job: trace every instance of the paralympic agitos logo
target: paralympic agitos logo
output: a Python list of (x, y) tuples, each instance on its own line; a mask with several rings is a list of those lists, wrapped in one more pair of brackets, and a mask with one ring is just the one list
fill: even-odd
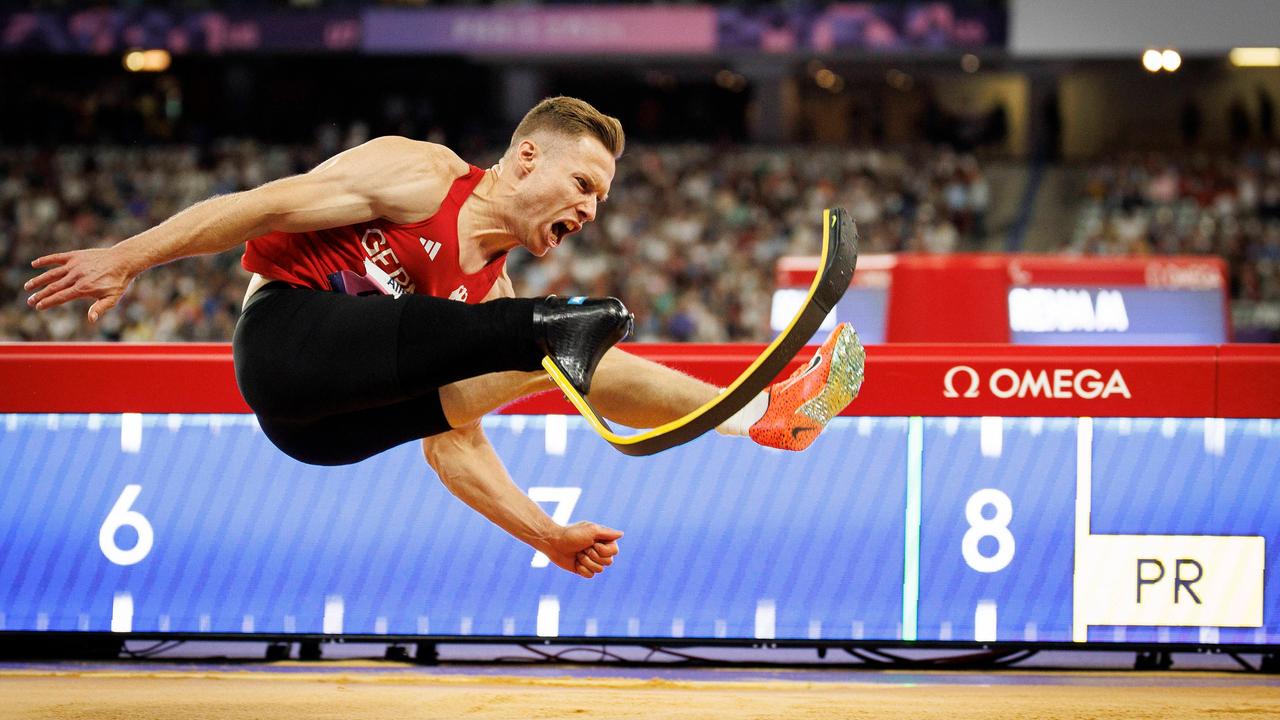
[(1083, 369), (1061, 368), (1017, 371), (1011, 368), (999, 368), (989, 374), (985, 383), (980, 372), (967, 365), (955, 365), (948, 370), (943, 378), (944, 398), (975, 398), (980, 396), (984, 387), (994, 396), (1001, 399), (1026, 398), (1070, 399), (1074, 398), (1091, 399), (1119, 396), (1129, 400), (1132, 396), (1121, 372), (1116, 368), (1104, 379), (1104, 372), (1090, 368)]

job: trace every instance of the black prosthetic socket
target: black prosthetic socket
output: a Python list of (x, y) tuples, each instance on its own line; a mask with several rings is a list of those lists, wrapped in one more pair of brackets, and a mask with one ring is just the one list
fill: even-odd
[(552, 295), (534, 306), (534, 324), (538, 335), (536, 339), (543, 351), (556, 365), (575, 388), (584, 395), (589, 392), (594, 371), (607, 350), (631, 333), (634, 317), (617, 298), (590, 299), (582, 298), (558, 298)]

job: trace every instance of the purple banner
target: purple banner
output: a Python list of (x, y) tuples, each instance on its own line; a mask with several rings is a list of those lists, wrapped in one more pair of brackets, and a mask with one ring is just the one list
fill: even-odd
[(362, 51), (372, 53), (557, 55), (562, 54), (708, 55), (722, 50), (755, 53), (957, 50), (1005, 46), (1007, 13), (993, 10), (962, 10), (944, 2), (914, 4), (839, 3), (820, 8), (715, 8), (711, 6), (553, 6), (422, 9), (370, 9), (362, 11), (175, 12), (159, 9), (97, 9), (71, 13), (30, 12), (0, 15), (0, 51), (107, 55), (133, 48), (163, 48), (178, 54), (262, 53), (300, 51)]
[(998, 11), (964, 11), (944, 2), (914, 5), (884, 5), (872, 3), (837, 3), (821, 8), (728, 8), (719, 10), (717, 45), (720, 50), (760, 51), (765, 53), (856, 51), (949, 50), (1004, 46), (1006, 37), (1006, 15)]
[(215, 11), (179, 13), (158, 9), (122, 10), (101, 8), (66, 14), (39, 12), (17, 13), (0, 17), (0, 50), (8, 52), (44, 52), (64, 54), (113, 54), (133, 48), (166, 49), (176, 54), (208, 54), (295, 51), (350, 51), (359, 48), (360, 20), (356, 13), (300, 12), (255, 13), (244, 11), (233, 14)]
[(575, 54), (585, 53), (704, 54), (716, 50), (716, 12), (710, 7), (631, 6), (627, 7), (550, 7), (467, 9), (375, 9), (364, 12), (364, 50), (376, 53), (403, 52), (460, 53)]

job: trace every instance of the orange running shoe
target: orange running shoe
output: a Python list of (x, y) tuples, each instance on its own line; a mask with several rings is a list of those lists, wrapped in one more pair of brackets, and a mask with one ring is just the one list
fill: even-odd
[(822, 431), (831, 418), (837, 415), (857, 396), (864, 377), (865, 351), (850, 323), (841, 323), (831, 334), (806, 366), (798, 369), (786, 380), (771, 385), (768, 389), (768, 406), (766, 412), (749, 430), (750, 437), (759, 444), (779, 449), (799, 451), (808, 447)]

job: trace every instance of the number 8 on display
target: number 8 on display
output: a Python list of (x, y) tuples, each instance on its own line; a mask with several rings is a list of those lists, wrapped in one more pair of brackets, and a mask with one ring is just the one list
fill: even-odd
[[(975, 492), (966, 503), (965, 515), (970, 527), (962, 539), (962, 553), (966, 562), (973, 570), (984, 573), (993, 573), (1005, 569), (1013, 559), (1015, 552), (1015, 539), (1008, 526), (1013, 516), (1012, 502), (1006, 493), (994, 488), (984, 488)], [(995, 555), (985, 556), (978, 547), (982, 537), (993, 537), (997, 543)], [(983, 511), (988, 505), (995, 508), (995, 515), (990, 519), (983, 517)]]

